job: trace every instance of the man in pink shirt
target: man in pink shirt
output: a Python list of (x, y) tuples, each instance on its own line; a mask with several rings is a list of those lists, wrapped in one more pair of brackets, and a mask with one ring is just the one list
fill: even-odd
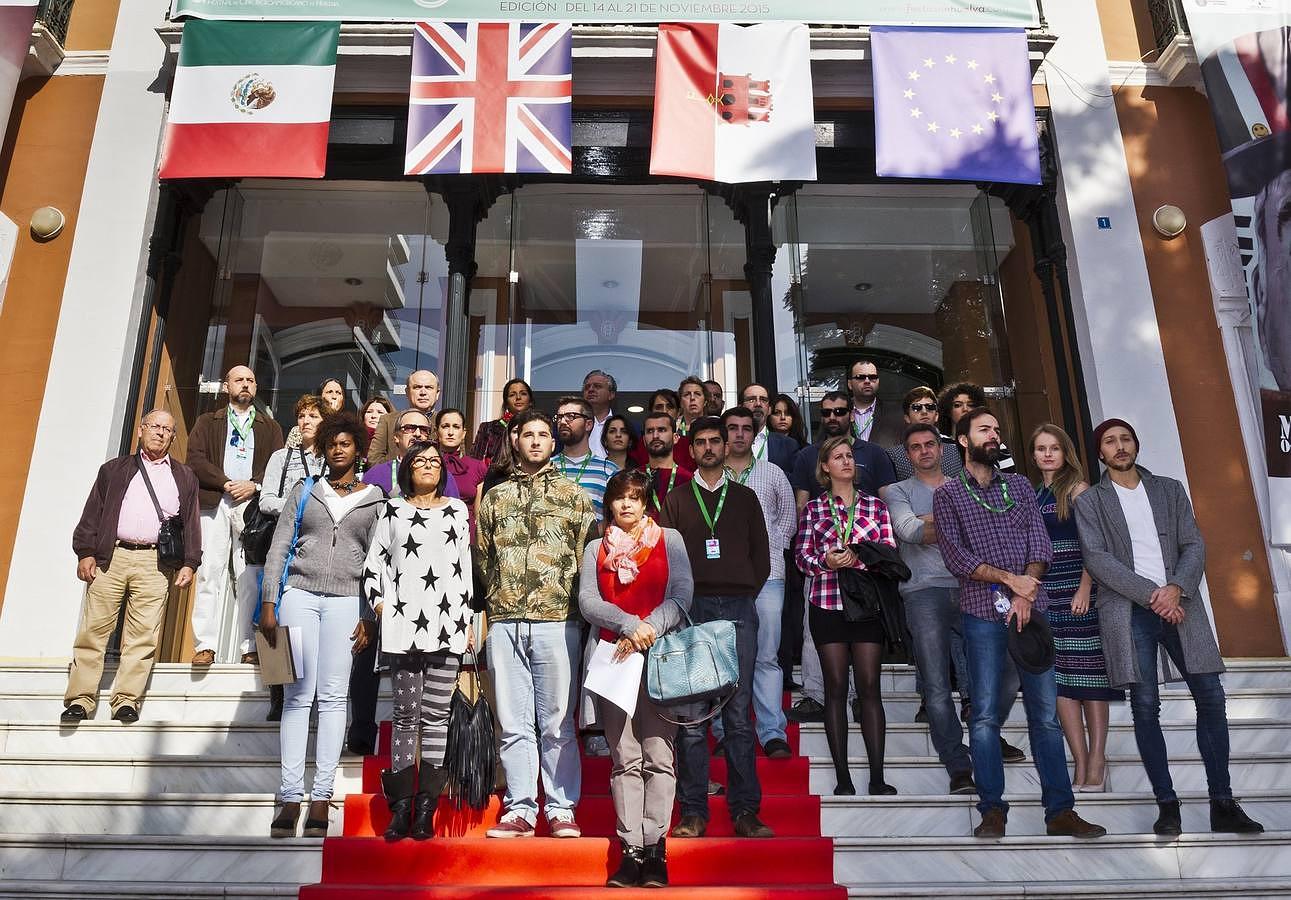
[[(120, 660), (110, 697), (113, 718), (124, 723), (137, 722), (139, 704), (152, 667), (170, 586), (187, 588), (202, 558), (197, 478), (189, 468), (167, 455), (175, 434), (175, 421), (169, 412), (154, 410), (145, 415), (138, 429), (139, 452), (103, 463), (73, 535), (73, 547), (78, 559), (77, 575), (89, 585), (75, 642), (61, 722), (73, 725), (94, 715), (106, 644), (116, 625), (123, 601), (127, 605), (120, 651)], [(159, 513), (147, 489), (150, 483), (163, 517), (179, 515), (184, 523), (184, 560), (177, 572), (167, 572), (158, 560)]]

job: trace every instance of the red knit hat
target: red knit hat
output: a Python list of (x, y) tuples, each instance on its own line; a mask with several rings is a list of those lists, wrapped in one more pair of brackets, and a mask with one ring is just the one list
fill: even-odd
[(1134, 440), (1137, 448), (1140, 444), (1138, 437), (1133, 426), (1125, 420), (1117, 418), (1110, 418), (1097, 425), (1093, 432), (1093, 442), (1092, 444), (1095, 454), (1101, 456), (1099, 449), (1103, 437), (1106, 431), (1113, 427), (1122, 427), (1129, 431)]

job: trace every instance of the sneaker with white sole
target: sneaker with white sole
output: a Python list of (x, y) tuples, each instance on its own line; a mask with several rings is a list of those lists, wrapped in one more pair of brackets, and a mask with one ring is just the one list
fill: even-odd
[(534, 825), (517, 816), (503, 818), (497, 825), (490, 828), (486, 833), (487, 838), (514, 838), (533, 837), (535, 833)]
[(582, 833), (571, 812), (554, 815), (547, 819), (552, 837), (559, 838), (580, 838)]

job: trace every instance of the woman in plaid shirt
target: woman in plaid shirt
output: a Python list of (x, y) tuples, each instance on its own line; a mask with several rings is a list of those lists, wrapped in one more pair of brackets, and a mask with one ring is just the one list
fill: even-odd
[(825, 730), (837, 777), (836, 795), (856, 794), (848, 766), (846, 708), (849, 667), (854, 671), (856, 692), (861, 711), (860, 720), (869, 766), (869, 795), (893, 795), (898, 791), (882, 779), (886, 725), (880, 683), (883, 631), (879, 618), (849, 623), (844, 616), (837, 569), (864, 567), (850, 546), (864, 541), (896, 546), (887, 506), (879, 499), (859, 491), (854, 485), (855, 465), (849, 437), (837, 435), (821, 444), (815, 475), (827, 491), (804, 507), (795, 541), (795, 560), (806, 577), (805, 593), (809, 602), (809, 627), (820, 656), (824, 678)]

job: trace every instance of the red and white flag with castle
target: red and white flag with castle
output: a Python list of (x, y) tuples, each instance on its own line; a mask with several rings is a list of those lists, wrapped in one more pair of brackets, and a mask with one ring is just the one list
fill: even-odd
[(810, 35), (806, 24), (773, 22), (745, 27), (733, 24), (663, 24), (658, 33), (654, 126), (650, 170), (653, 175), (682, 176), (729, 183), (792, 180), (810, 181), (816, 178), (814, 114), (810, 62)]

